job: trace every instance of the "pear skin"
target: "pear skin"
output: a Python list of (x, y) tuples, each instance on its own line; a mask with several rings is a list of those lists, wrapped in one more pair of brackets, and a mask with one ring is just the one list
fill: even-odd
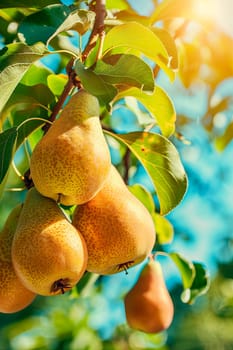
[(51, 295), (64, 293), (75, 285), (81, 278), (86, 270), (87, 260), (87, 250), (85, 242), (82, 236), (68, 220), (54, 200), (44, 197), (33, 187), (28, 191), (13, 240), (12, 251), (12, 259), (15, 270), (19, 278), (26, 288), (38, 294), (47, 296)]
[(164, 280), (161, 266), (158, 262), (151, 260), (143, 269), (136, 283), (130, 291), (126, 295), (124, 300), (125, 310), (127, 322), (131, 328), (142, 331), (146, 333), (157, 333), (167, 329), (172, 322), (174, 314), (174, 307), (173, 302), (167, 289)]
[(0, 283), (1, 287), (0, 292), (0, 312), (5, 313), (12, 313), (17, 312), (27, 307), (34, 299), (36, 295), (32, 292), (25, 288), (24, 286), (16, 275), (15, 271), (12, 264), (11, 251), (12, 243), (16, 228), (19, 217), (22, 209), (22, 205), (18, 205), (11, 211), (6, 221), (2, 231), (0, 235)]
[(88, 262), (87, 269), (88, 271), (104, 275), (116, 273), (127, 269), (132, 266), (141, 262), (150, 254), (155, 242), (155, 230), (153, 221), (150, 214), (144, 206), (128, 189), (115, 167), (112, 166), (108, 177), (103, 187), (93, 199), (86, 203), (76, 207), (73, 216), (73, 225), (82, 233), (87, 245), (88, 253)]
[(38, 143), (33, 151), (30, 164), (30, 169), (33, 182), (38, 191), (43, 195), (65, 205), (81, 204), (89, 200), (99, 191), (106, 179), (110, 168), (111, 162), (109, 149), (103, 134), (99, 117), (99, 106), (98, 99), (82, 89), (75, 93), (71, 98), (61, 113), (59, 118), (54, 122), (46, 134)]

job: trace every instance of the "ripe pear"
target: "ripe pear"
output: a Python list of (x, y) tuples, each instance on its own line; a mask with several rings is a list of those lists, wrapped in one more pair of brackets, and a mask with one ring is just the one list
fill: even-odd
[(54, 200), (43, 196), (33, 187), (28, 192), (26, 198), (19, 220), (13, 241), (12, 250), (12, 260), (16, 272), (25, 287), (38, 294), (46, 296), (63, 293), (73, 287), (81, 278), (86, 270), (87, 260), (87, 250), (85, 242), (82, 236), (78, 231), (68, 220)]
[(157, 333), (166, 329), (169, 327), (173, 319), (174, 313), (174, 309), (173, 302), (167, 289), (164, 280), (161, 265), (152, 259), (143, 269), (136, 283), (130, 291), (126, 295), (124, 300), (126, 316), (127, 321), (130, 327), (148, 333)]
[(87, 269), (88, 271), (104, 275), (116, 273), (122, 270), (126, 271), (130, 267), (141, 262), (151, 251), (155, 242), (155, 230), (153, 221), (150, 214), (144, 206), (128, 189), (115, 167), (112, 166), (108, 177), (103, 187), (93, 199), (86, 203), (76, 207), (73, 216), (73, 225), (82, 233), (87, 245), (88, 253), (88, 262)]
[(82, 89), (73, 95), (61, 113), (60, 117), (54, 122), (46, 134), (38, 143), (33, 151), (30, 164), (31, 177), (37, 190), (43, 195), (65, 205), (81, 204), (89, 200), (99, 191), (107, 177), (111, 165), (110, 152), (102, 131), (99, 116), (99, 106), (98, 99)]
[(11, 251), (12, 243), (20, 213), (21, 213), (22, 205), (17, 205), (10, 213), (6, 221), (2, 231), (0, 235), (0, 286), (1, 284), (0, 293), (0, 312), (7, 313), (13, 313), (21, 310), (25, 308), (30, 304), (31, 304), (35, 297), (35, 293), (32, 292), (25, 288), (24, 286), (16, 275), (15, 271), (12, 264)]

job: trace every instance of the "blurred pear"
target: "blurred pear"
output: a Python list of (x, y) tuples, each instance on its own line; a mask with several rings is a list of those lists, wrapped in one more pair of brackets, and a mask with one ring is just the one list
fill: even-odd
[(142, 331), (146, 333), (158, 333), (168, 328), (173, 320), (174, 310), (173, 302), (167, 289), (164, 280), (161, 265), (157, 262), (151, 259), (149, 263), (144, 267), (136, 283), (130, 291), (126, 294), (124, 301), (127, 322), (131, 328)]

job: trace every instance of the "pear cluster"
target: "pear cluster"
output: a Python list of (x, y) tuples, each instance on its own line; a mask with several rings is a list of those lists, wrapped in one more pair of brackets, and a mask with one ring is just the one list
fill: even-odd
[[(87, 271), (103, 275), (117, 273), (143, 261), (151, 252), (155, 243), (155, 232), (154, 223), (148, 211), (144, 206), (128, 189), (117, 170), (112, 164), (109, 149), (103, 133), (99, 117), (99, 105), (96, 97), (82, 89), (75, 93), (45, 135), (38, 143), (32, 153), (30, 169), (34, 186), (28, 190), (24, 204), (13, 210), (7, 220), (0, 238), (0, 280), (2, 288), (0, 292), (0, 312), (15, 312), (21, 310), (32, 302), (36, 295), (48, 296), (64, 293), (76, 285)], [(73, 217), (68, 217), (61, 206), (74, 206)]]

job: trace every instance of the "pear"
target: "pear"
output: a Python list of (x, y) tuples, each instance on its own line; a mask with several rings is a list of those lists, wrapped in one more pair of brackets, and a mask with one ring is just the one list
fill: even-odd
[(102, 186), (108, 174), (111, 165), (110, 152), (102, 131), (99, 116), (99, 106), (98, 99), (82, 89), (73, 95), (61, 113), (60, 117), (54, 122), (46, 134), (38, 143), (33, 151), (30, 164), (31, 176), (35, 186), (41, 194), (67, 206), (71, 205), (84, 203), (92, 198), (99, 190)]
[(142, 331), (146, 333), (158, 333), (168, 328), (173, 320), (174, 310), (173, 302), (167, 289), (164, 280), (161, 265), (152, 259), (143, 269), (136, 283), (130, 291), (126, 295), (124, 299), (126, 318), (128, 323), (131, 328)]
[(12, 259), (15, 270), (22, 283), (30, 290), (38, 294), (46, 296), (63, 293), (73, 287), (81, 278), (86, 270), (87, 260), (87, 250), (85, 242), (82, 236), (78, 231), (68, 220), (54, 200), (43, 196), (33, 187), (28, 192), (26, 198), (13, 240), (12, 249)]
[(86, 203), (76, 207), (73, 215), (72, 224), (82, 233), (87, 245), (88, 253), (88, 260), (87, 271), (97, 273), (103, 275), (117, 273), (143, 261), (153, 248), (155, 241), (155, 230), (153, 221), (150, 214), (144, 206), (128, 189), (115, 167), (112, 166), (107, 179), (103, 187), (93, 199)]
[(6, 221), (2, 231), (0, 235), (0, 283), (1, 287), (0, 292), (0, 312), (5, 313), (12, 313), (17, 312), (27, 307), (34, 299), (36, 295), (32, 292), (25, 288), (24, 286), (16, 275), (15, 271), (12, 264), (11, 251), (12, 243), (20, 213), (21, 213), (22, 205), (17, 205), (10, 213)]

